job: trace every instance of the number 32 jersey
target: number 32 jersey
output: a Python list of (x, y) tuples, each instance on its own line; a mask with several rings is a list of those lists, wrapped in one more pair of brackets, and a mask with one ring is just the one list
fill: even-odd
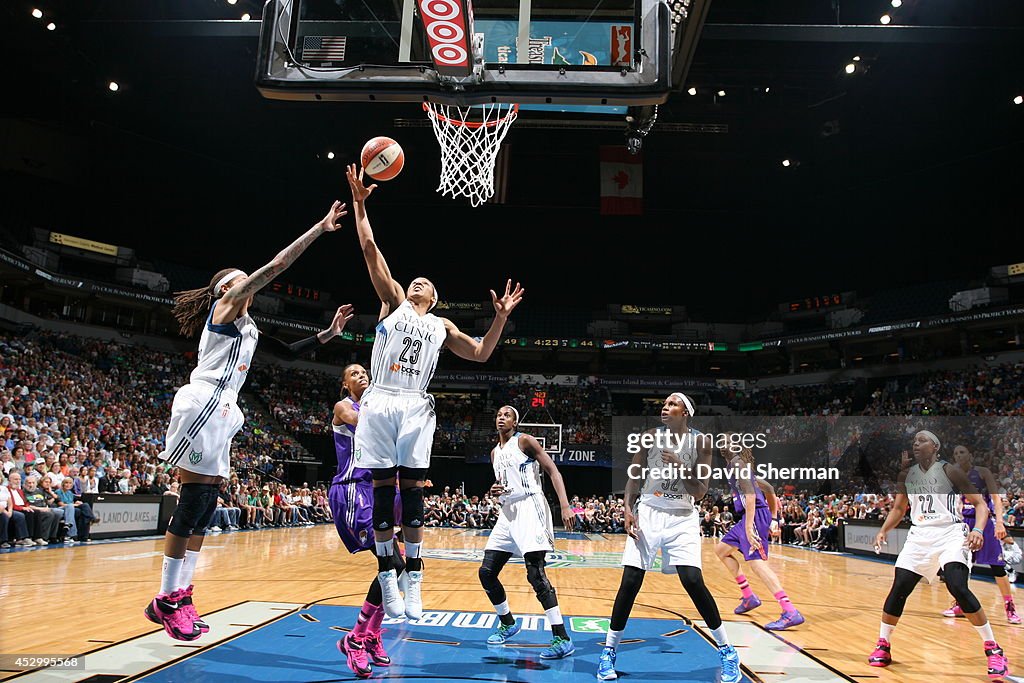
[(438, 357), (447, 335), (442, 319), (430, 313), (420, 316), (409, 301), (405, 300), (391, 313), (378, 323), (371, 356), (371, 379), (373, 384), (390, 388), (425, 392), (436, 369)]

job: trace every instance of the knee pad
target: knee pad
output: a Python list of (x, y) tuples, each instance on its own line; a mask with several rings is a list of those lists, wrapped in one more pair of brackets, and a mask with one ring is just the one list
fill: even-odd
[(396, 472), (396, 468), (391, 467), (389, 468), (372, 468), (371, 471), (372, 477), (374, 481), (385, 480), (395, 477)]
[(525, 559), (528, 581), (532, 586), (539, 601), (544, 609), (549, 609), (557, 604), (557, 599), (555, 591), (547, 577), (544, 569), (546, 564), (544, 552), (526, 553)]
[(895, 578), (892, 586), (883, 606), (883, 611), (887, 614), (897, 617), (902, 616), (906, 601), (922, 577), (915, 573), (901, 568), (897, 568), (895, 574)]
[(1003, 577), (1007, 576), (1007, 572), (1005, 566), (999, 565), (992, 565), (991, 567), (992, 575), (995, 577)]
[(677, 572), (682, 584), (687, 591), (703, 586), (704, 582), (701, 570), (696, 567), (685, 565), (681, 565), (676, 567)]
[(627, 591), (635, 595), (638, 593), (642, 586), (645, 574), (644, 570), (636, 567), (629, 566), (625, 566), (622, 575), (620, 585), (620, 591)]
[(174, 535), (185, 538), (189, 537), (195, 533), (204, 533), (216, 507), (217, 496), (219, 487), (213, 484), (186, 483), (182, 485), (178, 504), (166, 529)]
[(397, 469), (399, 479), (418, 481), (425, 481), (427, 477), (428, 468), (414, 468), (403, 466), (399, 466)]
[(417, 486), (401, 489), (400, 493), (402, 505), (402, 525), (411, 528), (421, 528), (423, 525), (424, 509), (423, 494), (423, 489)]
[(981, 609), (980, 603), (968, 586), (969, 570), (966, 565), (956, 562), (945, 565), (944, 570), (944, 575), (947, 589), (957, 601), (964, 613), (971, 614)]
[(381, 486), (375, 487), (373, 495), (374, 500), (373, 507), (373, 523), (374, 529), (381, 531), (392, 530), (395, 524), (394, 511), (394, 503), (395, 491), (392, 485)]

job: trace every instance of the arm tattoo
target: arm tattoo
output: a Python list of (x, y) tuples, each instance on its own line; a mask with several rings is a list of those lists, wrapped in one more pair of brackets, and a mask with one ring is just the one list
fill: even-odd
[(253, 295), (272, 281), (292, 264), (324, 231), (318, 223), (279, 253), (274, 260), (260, 268), (246, 279), (239, 287), (231, 289), (228, 293), (232, 298), (243, 299)]

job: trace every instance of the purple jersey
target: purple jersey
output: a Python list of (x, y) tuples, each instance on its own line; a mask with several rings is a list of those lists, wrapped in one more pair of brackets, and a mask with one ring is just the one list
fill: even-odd
[[(373, 522), (372, 524), (374, 494), (373, 477), (370, 469), (355, 466), (352, 456), (355, 426), (347, 424), (332, 426), (338, 464), (337, 472), (332, 481), (328, 498), (338, 533), (349, 552), (354, 553), (374, 548)], [(396, 491), (395, 500), (395, 519), (401, 519), (401, 500)], [(357, 413), (360, 409), (359, 402), (346, 398)]]
[[(988, 489), (984, 478), (976, 467), (972, 467), (967, 473), (968, 478), (977, 491), (982, 495), (990, 512), (989, 519), (992, 520), (994, 511), (994, 507), (992, 501), (991, 493)], [(976, 517), (975, 510), (975, 506), (969, 503), (965, 496), (962, 514), (968, 523), (972, 523)]]
[[(355, 467), (352, 456), (355, 426), (347, 424), (337, 425), (332, 424), (333, 434), (338, 464), (337, 472), (332, 481), (329, 493), (329, 501), (338, 533), (348, 550), (353, 553), (372, 548), (374, 544), (372, 523), (373, 489), (372, 472), (368, 469)], [(344, 399), (350, 402), (354, 410), (359, 411), (359, 403), (350, 399)]]
[[(730, 474), (728, 481), (733, 497), (734, 511), (741, 514), (745, 514), (744, 495), (738, 485), (738, 479)], [(763, 491), (757, 484), (753, 469), (751, 468), (750, 482), (753, 487), (754, 493), (756, 497), (756, 508), (769, 508)]]

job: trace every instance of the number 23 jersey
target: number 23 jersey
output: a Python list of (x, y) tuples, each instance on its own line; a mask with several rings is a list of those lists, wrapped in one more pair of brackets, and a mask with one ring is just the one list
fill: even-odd
[(430, 313), (420, 316), (409, 301), (405, 300), (391, 313), (378, 323), (371, 356), (371, 379), (374, 384), (392, 388), (425, 392), (436, 369), (438, 357), (447, 335), (442, 319)]

